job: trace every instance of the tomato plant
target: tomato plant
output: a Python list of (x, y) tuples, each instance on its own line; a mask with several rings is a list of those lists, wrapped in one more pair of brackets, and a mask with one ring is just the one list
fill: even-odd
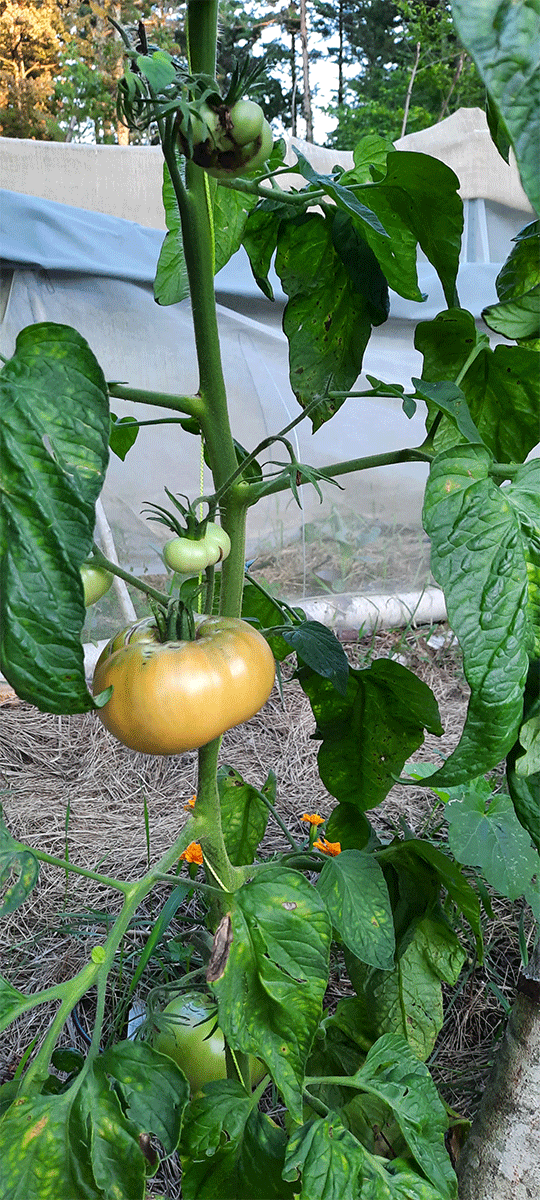
[[(158, 1018), (158, 1026), (153, 1038), (153, 1044), (156, 1050), (174, 1059), (187, 1077), (192, 1093), (198, 1093), (206, 1083), (226, 1078), (227, 1074), (224, 1036), (217, 1023), (217, 1009), (214, 1001), (205, 993), (191, 991), (181, 994), (170, 1001)], [(253, 1085), (259, 1083), (266, 1071), (255, 1058), (250, 1057), (250, 1076)]]
[(95, 669), (92, 689), (96, 695), (112, 686), (112, 696), (98, 711), (102, 722), (123, 744), (146, 753), (170, 755), (197, 748), (253, 716), (268, 699), (274, 682), (274, 659), (267, 642), (257, 630), (242, 620), (220, 617), (208, 617), (197, 624), (194, 640), (162, 642), (154, 618), (146, 618), (116, 635), (103, 650)]
[[(538, 223), (523, 230), (498, 279), (498, 300), (483, 316), (511, 344), (495, 346), (458, 301), (456, 288), (463, 222), (457, 178), (442, 161), (396, 150), (374, 135), (357, 145), (352, 170), (322, 175), (298, 152), (294, 192), (279, 187), (287, 166), (239, 67), (223, 95), (216, 80), (217, 0), (187, 0), (185, 63), (148, 45), (142, 22), (136, 46), (125, 31), (126, 71), (119, 85), (119, 117), (134, 131), (153, 126), (162, 144), (167, 234), (155, 281), (175, 304), (189, 280), (199, 381), (192, 395), (172, 396), (109, 382), (81, 334), (68, 326), (42, 322), (23, 330), (1, 374), (5, 423), (2, 564), (2, 670), (21, 697), (52, 713), (95, 711), (117, 738), (133, 749), (162, 755), (198, 748), (193, 810), (156, 862), (151, 860), (139, 879), (116, 879), (17, 841), (0, 825), (4, 913), (25, 902), (43, 861), (65, 873), (79, 873), (122, 897), (80, 971), (28, 996), (0, 977), (1, 1028), (44, 1003), (55, 1009), (39, 1047), (25, 1046), (24, 1066), (0, 1090), (0, 1124), (6, 1196), (86, 1195), (105, 1200), (145, 1197), (150, 1133), (170, 1155), (180, 1149), (184, 1200), (205, 1196), (265, 1200), (386, 1197), (390, 1200), (455, 1200), (458, 1180), (445, 1148), (450, 1119), (426, 1065), (443, 1020), (443, 986), (454, 987), (465, 959), (482, 964), (482, 881), (528, 908), (538, 921), (538, 718), (540, 486), (538, 460), (529, 458), (538, 436)], [(393, 658), (353, 667), (334, 634), (245, 580), (246, 528), (251, 509), (261, 498), (301, 488), (391, 463), (424, 462), (428, 470), (423, 521), (432, 546), (432, 568), (461, 648), (471, 697), (462, 735), (450, 756), (430, 776), (416, 764), (417, 779), (444, 802), (449, 846), (404, 831), (386, 842), (369, 820), (425, 737), (443, 732), (431, 690)], [(233, 437), (218, 334), (213, 271), (243, 244), (264, 294), (272, 257), (287, 299), (283, 323), (298, 414), (319, 430), (350, 396), (391, 397), (409, 414), (423, 403), (427, 426), (420, 445), (315, 468), (297, 461), (287, 425), (247, 451)], [(156, 509), (177, 535), (165, 550), (172, 570), (203, 573), (205, 581), (169, 579), (162, 590), (107, 560), (93, 544), (95, 508), (107, 466), (111, 426), (109, 397), (168, 408), (171, 421), (200, 436), (211, 479), (207, 494), (176, 504), (187, 525)], [(255, 787), (219, 760), (221, 733), (259, 711), (273, 687), (272, 643), (278, 661), (295, 654), (295, 677), (312, 707), (319, 771), (331, 815), (303, 814), (312, 834), (296, 836), (280, 815), (276, 776)], [(493, 138), (510, 137), (531, 203), (540, 207), (533, 118), (540, 19), (534, 3), (454, 2), (460, 28), (487, 81)], [(177, 1064), (145, 1042), (121, 1037), (133, 992), (146, 994), (163, 968), (162, 943), (170, 937), (186, 984), (205, 978), (225, 1044), (226, 1074), (193, 1097)], [(369, 388), (354, 392), (371, 329), (388, 318), (390, 289), (421, 303), (416, 267), (419, 249), (437, 273), (448, 308), (418, 324), (414, 343), (424, 362), (409, 391), (368, 376)], [(119, 575), (148, 596), (154, 613), (113, 637), (98, 661), (91, 695), (83, 671), (80, 570), (92, 552), (94, 567)], [(88, 992), (96, 1009), (87, 1057), (59, 1050), (61, 1031)], [(266, 1117), (260, 1090), (245, 1087), (251, 1055), (272, 1077), (271, 1103), (280, 1109), (279, 1129)], [(332, 1012), (325, 1009), (331, 958), (346, 975), (347, 993)], [(482, 776), (507, 761), (509, 793), (494, 797)], [(180, 629), (186, 590), (202, 606), (191, 638)], [(124, 956), (126, 932), (135, 925), (143, 943), (137, 963)], [(270, 813), (286, 842), (285, 850), (268, 851), (265, 834)], [(263, 454), (275, 441), (286, 448), (290, 462), (267, 464)], [(180, 907), (189, 931), (184, 944), (172, 927)], [(219, 597), (211, 567), (221, 560)], [(116, 1015), (120, 978), (127, 989)]]
[(84, 563), (80, 569), (84, 593), (84, 602), (87, 607), (92, 605), (104, 596), (112, 585), (113, 577), (111, 573), (101, 567), (95, 566), (90, 563)]

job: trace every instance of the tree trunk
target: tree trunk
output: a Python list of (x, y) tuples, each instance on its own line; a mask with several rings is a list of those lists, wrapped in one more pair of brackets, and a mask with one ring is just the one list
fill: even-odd
[(416, 52), (415, 61), (411, 73), (407, 90), (404, 108), (404, 112), (400, 137), (405, 136), (412, 93), (414, 82), (418, 67), (421, 50), (421, 44), (419, 41), (416, 45)]
[(338, 60), (338, 86), (337, 101), (339, 107), (343, 104), (344, 88), (343, 66), (344, 54), (344, 31), (343, 8), (343, 0), (339, 1), (339, 14), (338, 27), (339, 37)]
[(304, 93), (303, 104), (303, 109), (306, 125), (306, 141), (313, 143), (313, 126), (309, 72), (308, 40), (307, 35), (307, 23), (306, 0), (300, 0), (300, 33), (302, 52), (303, 74), (303, 89)]
[(518, 995), (511, 1012), (505, 1037), (499, 1051), (468, 1138), (461, 1153), (457, 1167), (460, 1200), (536, 1200), (540, 1195), (540, 941), (531, 958), (529, 967), (523, 971), (518, 982)]

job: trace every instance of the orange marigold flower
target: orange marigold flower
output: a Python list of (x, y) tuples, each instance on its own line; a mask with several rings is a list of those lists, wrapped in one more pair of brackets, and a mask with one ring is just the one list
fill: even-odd
[(184, 806), (184, 810), (191, 810), (194, 808), (196, 801), (196, 795), (194, 795)]
[(184, 860), (188, 863), (194, 863), (199, 865), (203, 865), (203, 856), (200, 844), (196, 842), (191, 842), (180, 856), (180, 860)]
[(314, 847), (331, 856), (338, 856), (341, 852), (341, 843), (339, 842), (331, 843), (324, 837), (314, 842)]
[(311, 824), (312, 825), (317, 826), (323, 823), (325, 819), (316, 813), (312, 814), (304, 813), (301, 819)]

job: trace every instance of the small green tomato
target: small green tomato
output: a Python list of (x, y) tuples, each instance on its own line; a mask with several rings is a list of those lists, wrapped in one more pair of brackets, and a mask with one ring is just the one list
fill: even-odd
[(208, 521), (203, 538), (193, 539), (186, 537), (176, 537), (169, 540), (164, 546), (163, 555), (167, 566), (172, 570), (182, 574), (196, 574), (228, 557), (231, 547), (231, 543), (228, 535), (219, 525)]
[(98, 601), (111, 587), (113, 580), (112, 574), (102, 567), (92, 565), (91, 563), (84, 563), (80, 569), (83, 586), (85, 607), (88, 607)]
[(264, 118), (262, 108), (256, 103), (249, 100), (239, 100), (231, 109), (229, 114), (230, 124), (230, 135), (236, 145), (245, 146), (254, 141), (262, 134)]

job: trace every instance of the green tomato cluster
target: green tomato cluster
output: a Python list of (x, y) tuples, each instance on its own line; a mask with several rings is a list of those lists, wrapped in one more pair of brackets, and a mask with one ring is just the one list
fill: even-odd
[(166, 565), (172, 570), (182, 574), (196, 574), (228, 557), (231, 548), (231, 544), (228, 534), (218, 525), (212, 522), (208, 522), (203, 537), (196, 540), (186, 537), (175, 537), (169, 540), (164, 546), (163, 555)]
[(191, 117), (190, 136), (184, 119), (177, 128), (178, 141), (182, 153), (203, 168), (215, 179), (225, 179), (262, 169), (271, 152), (273, 144), (272, 131), (259, 105), (249, 100), (239, 100), (230, 108), (224, 104), (215, 109), (204, 103), (200, 105), (197, 116)]

